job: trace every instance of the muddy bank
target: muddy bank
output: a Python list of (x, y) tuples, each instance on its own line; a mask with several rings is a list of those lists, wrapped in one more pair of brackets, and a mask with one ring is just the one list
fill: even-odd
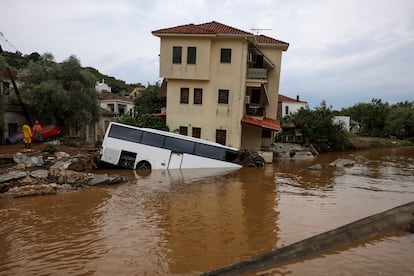
[(41, 151), (37, 149), (33, 149), (29, 151), (23, 150), (13, 153), (0, 154), (0, 198), (11, 198), (27, 196), (54, 194), (65, 191), (74, 190), (78, 190), (85, 186), (104, 185), (127, 182), (124, 177), (116, 175), (98, 174), (92, 173), (97, 167), (97, 150), (77, 150), (72, 151), (73, 155), (62, 151), (58, 151), (57, 146), (54, 152)]
[(347, 145), (347, 149), (350, 150), (358, 150), (365, 149), (382, 148), (397, 147), (408, 146), (413, 146), (414, 144), (414, 143), (411, 142), (407, 140), (403, 140), (387, 138), (373, 137), (363, 137), (357, 136), (359, 137), (353, 137), (349, 139), (349, 144)]

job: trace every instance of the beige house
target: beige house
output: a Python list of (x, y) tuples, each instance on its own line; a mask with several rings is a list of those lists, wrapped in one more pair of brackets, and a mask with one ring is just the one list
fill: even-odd
[(236, 148), (255, 150), (271, 145), (276, 131), (280, 131), (280, 125), (276, 118), (282, 52), (288, 49), (288, 43), (262, 35), (257, 35), (213, 21), (205, 24), (191, 24), (156, 30), (151, 33), (160, 38), (160, 76), (164, 78), (167, 93), (166, 121), (171, 131), (212, 141)]

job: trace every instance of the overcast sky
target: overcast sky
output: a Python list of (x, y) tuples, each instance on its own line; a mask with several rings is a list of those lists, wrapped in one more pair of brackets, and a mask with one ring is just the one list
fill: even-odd
[(260, 33), (290, 43), (288, 51), (283, 53), (281, 73), (280, 93), (295, 98), (297, 94), (313, 108), (324, 100), (335, 109), (351, 106), (359, 102), (370, 102), (372, 98), (379, 98), (392, 104), (401, 101), (414, 101), (414, 1), (410, 0), (262, 0), (251, 1), (231, 0), (154, 0), (150, 1), (130, 0), (73, 0), (69, 1), (51, 0), (1, 0), (0, 32), (5, 36), (0, 36), (0, 43), (4, 50), (14, 52), (15, 48), (24, 54), (50, 52), (59, 63), (74, 54), (84, 66), (91, 66), (103, 73), (131, 83), (152, 84), (159, 80), (159, 38), (152, 35), (151, 31), (163, 28), (192, 23), (197, 24), (215, 21), (250, 32), (254, 29), (266, 29)]

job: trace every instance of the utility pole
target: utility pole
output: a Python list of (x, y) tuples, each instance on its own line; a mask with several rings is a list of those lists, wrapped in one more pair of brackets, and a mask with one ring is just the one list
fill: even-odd
[[(12, 73), (10, 67), (6, 65), (5, 68), (8, 76), (11, 81), (17, 97), (25, 117), (27, 121), (31, 128), (33, 125), (33, 124), (30, 117), (25, 105), (24, 104), (21, 98), (20, 92), (17, 86)], [(3, 50), (0, 44), (0, 54), (3, 54)]]

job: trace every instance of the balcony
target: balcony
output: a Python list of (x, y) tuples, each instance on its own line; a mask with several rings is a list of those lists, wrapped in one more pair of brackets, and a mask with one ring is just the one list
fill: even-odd
[(265, 116), (265, 110), (266, 110), (265, 106), (264, 106), (257, 104), (246, 104), (246, 115), (249, 116)]
[(267, 69), (263, 68), (247, 68), (247, 79), (260, 79), (265, 80), (268, 78), (267, 73)]

